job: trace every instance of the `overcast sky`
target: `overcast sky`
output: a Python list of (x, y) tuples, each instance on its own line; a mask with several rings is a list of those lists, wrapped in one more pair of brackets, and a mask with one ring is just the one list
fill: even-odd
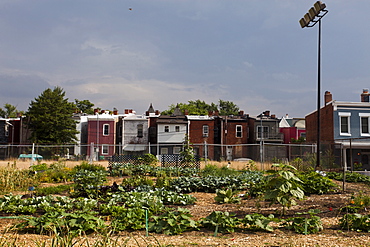
[[(7, 103), (17, 106), (18, 110), (27, 110), (30, 102), (37, 97), (47, 88), (62, 87), (70, 101), (87, 99), (102, 109), (117, 109), (122, 113), (126, 108), (133, 109), (139, 114), (144, 113), (152, 102), (155, 109), (166, 110), (170, 104), (183, 103), (196, 99), (217, 103), (219, 99), (233, 101), (246, 113), (256, 115), (266, 110), (281, 117), (288, 113), (291, 117), (303, 117), (316, 109), (317, 81), (317, 53), (318, 25), (312, 28), (301, 28), (298, 21), (316, 1), (302, 0), (31, 0), (0, 0), (0, 107)], [(359, 101), (362, 89), (370, 87), (370, 26), (369, 22), (370, 0), (329, 0), (325, 2), (329, 11), (322, 21), (322, 95), (329, 90), (337, 101)]]

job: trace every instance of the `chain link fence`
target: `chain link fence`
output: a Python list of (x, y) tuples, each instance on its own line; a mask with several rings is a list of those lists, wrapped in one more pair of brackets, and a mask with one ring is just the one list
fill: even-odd
[[(200, 160), (221, 161), (252, 160), (256, 162), (273, 163), (282, 163), (295, 162), (302, 163), (307, 166), (313, 166), (316, 162), (316, 144), (273, 144), (269, 143), (255, 144), (225, 145), (219, 145), (203, 143), (204, 144), (191, 144), (195, 154)], [(104, 156), (99, 153), (87, 153), (89, 145), (49, 145), (32, 144), (28, 145), (0, 145), (0, 160), (18, 159), (21, 154), (37, 154), (48, 160), (55, 160), (64, 159), (76, 161), (90, 161), (95, 160), (110, 159), (112, 156)], [(123, 150), (121, 145), (110, 145), (115, 151), (116, 155), (141, 155), (146, 153), (150, 153), (157, 156), (160, 161), (163, 155), (174, 154), (179, 154), (183, 148), (181, 144), (173, 145), (161, 145), (157, 144), (153, 145), (148, 144), (144, 151), (134, 152), (128, 152)], [(320, 148), (321, 152), (321, 163), (324, 169), (336, 169), (342, 167), (342, 163), (343, 159), (341, 151), (336, 149), (330, 144), (322, 143)]]

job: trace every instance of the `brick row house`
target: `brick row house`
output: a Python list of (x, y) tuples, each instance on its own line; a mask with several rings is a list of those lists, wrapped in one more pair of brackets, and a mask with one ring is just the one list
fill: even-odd
[[(324, 145), (329, 146), (336, 158), (337, 156), (336, 164), (341, 164), (343, 161), (343, 166), (348, 169), (354, 169), (370, 170), (370, 106), (369, 97), (370, 95), (368, 89), (364, 89), (361, 95), (361, 100), (358, 102), (349, 102), (333, 100), (332, 94), (328, 91), (326, 91), (324, 96), (325, 105), (320, 108), (320, 142)], [(306, 134), (307, 142), (317, 142), (317, 111), (316, 111), (306, 115)], [(339, 156), (341, 160), (337, 160)]]
[[(126, 109), (123, 114), (119, 114), (117, 110), (110, 111), (96, 110), (94, 115), (89, 115), (78, 113), (74, 114), (73, 118), (76, 122), (76, 127), (79, 132), (76, 145), (69, 149), (69, 158), (96, 160), (108, 158), (115, 154), (135, 155), (149, 153), (156, 155), (169, 154), (179, 154), (187, 137), (194, 150), (195, 154), (211, 160), (231, 160), (243, 158), (259, 159), (259, 143), (283, 143), (283, 134), (279, 132), (279, 119), (267, 111), (260, 115), (253, 117), (240, 111), (238, 115), (220, 116), (218, 112), (210, 112), (205, 116), (198, 116), (190, 115), (186, 112), (182, 112), (177, 107), (172, 115), (163, 115), (151, 105), (144, 115), (138, 115), (131, 109)], [(16, 133), (9, 138), (9, 124), (5, 126), (6, 121), (0, 121), (0, 130), (8, 131), (7, 140), (3, 133), (3, 143), (10, 143), (13, 136), (13, 143), (21, 143)], [(26, 143), (27, 137), (22, 139)]]

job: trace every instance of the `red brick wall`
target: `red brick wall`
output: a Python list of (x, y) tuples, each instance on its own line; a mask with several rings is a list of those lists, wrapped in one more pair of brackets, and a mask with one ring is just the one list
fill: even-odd
[[(115, 124), (114, 120), (103, 120), (103, 119), (98, 121), (96, 120), (89, 120), (88, 123), (88, 145), (92, 143), (95, 145), (99, 142), (99, 150), (101, 156), (102, 150), (101, 146), (102, 144), (113, 145), (115, 144)], [(103, 132), (103, 125), (105, 124), (109, 124), (109, 135), (104, 137)], [(115, 153), (115, 149), (113, 146), (109, 146), (109, 153), (103, 156), (110, 156), (114, 154)], [(90, 155), (90, 146), (88, 146), (88, 155)], [(99, 136), (99, 141), (97, 140), (97, 136)], [(97, 132), (97, 127), (98, 127), (99, 132)], [(97, 125), (97, 121), (99, 123), (98, 126)]]
[[(321, 128), (320, 137), (321, 141), (328, 141), (330, 142), (334, 140), (334, 121), (333, 117), (333, 113), (334, 115), (332, 103), (323, 107), (320, 111), (320, 130)], [(306, 141), (309, 142), (316, 142), (317, 136), (317, 110), (309, 115), (306, 116)]]
[[(223, 145), (227, 145), (248, 144), (248, 124), (247, 120), (245, 121), (230, 121), (230, 120), (226, 122), (225, 123), (224, 129), (228, 131), (226, 132), (224, 136), (224, 140)], [(244, 146), (234, 146), (233, 149), (233, 158), (238, 158), (247, 157), (247, 148)], [(242, 137), (240, 138), (236, 137), (236, 126), (241, 124), (242, 128)]]
[[(214, 137), (215, 121), (213, 120), (194, 120), (190, 121), (189, 131), (189, 135), (190, 143), (194, 144), (195, 147), (199, 148), (199, 153), (202, 157), (203, 156), (204, 152), (204, 143), (206, 140), (207, 144), (214, 144)], [(213, 159), (214, 157), (214, 146), (210, 145), (207, 146), (208, 152), (207, 154), (209, 159)], [(208, 137), (204, 137), (203, 134), (203, 125), (208, 125)], [(201, 144), (199, 145), (196, 144)]]

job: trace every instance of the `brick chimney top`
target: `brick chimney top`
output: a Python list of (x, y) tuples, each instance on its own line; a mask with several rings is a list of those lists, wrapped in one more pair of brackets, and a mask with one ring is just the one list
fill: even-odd
[(332, 101), (332, 94), (328, 91), (326, 91), (324, 96), (325, 104), (326, 104)]
[(369, 89), (363, 89), (363, 93), (361, 95), (361, 102), (369, 102)]

